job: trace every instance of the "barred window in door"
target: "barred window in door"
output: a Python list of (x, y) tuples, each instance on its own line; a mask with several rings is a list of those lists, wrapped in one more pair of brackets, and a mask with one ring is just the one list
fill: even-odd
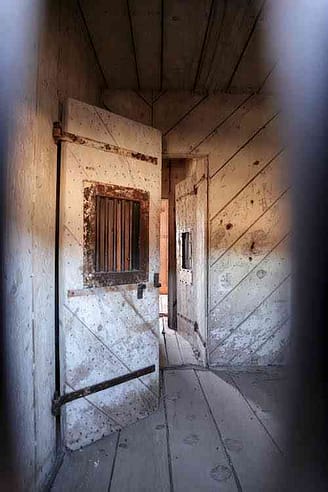
[(148, 193), (141, 190), (106, 184), (86, 182), (84, 190), (84, 283), (86, 287), (98, 287), (123, 284), (136, 283), (147, 280), (148, 270), (149, 202)]

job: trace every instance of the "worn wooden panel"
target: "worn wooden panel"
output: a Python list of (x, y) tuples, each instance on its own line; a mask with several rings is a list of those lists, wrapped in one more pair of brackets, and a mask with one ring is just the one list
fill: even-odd
[(164, 135), (171, 129), (191, 111), (195, 107), (203, 100), (206, 96), (189, 92), (190, 91), (167, 91), (153, 103), (153, 126), (159, 129)]
[(118, 445), (114, 471), (110, 487), (111, 492), (120, 492), (124, 491), (128, 492), (139, 491), (151, 492), (155, 491), (166, 492), (170, 491), (169, 463), (168, 459), (167, 440), (165, 417), (163, 402), (161, 402), (159, 410), (145, 419), (130, 426), (121, 432)]
[(168, 0), (164, 3), (163, 20), (164, 18), (163, 35), (164, 40), (163, 53), (163, 89), (191, 89), (196, 76), (199, 62), (202, 51), (202, 46), (206, 30), (210, 8), (211, 0), (189, 0), (188, 2), (172, 0)]
[[(211, 360), (212, 364), (218, 364), (223, 365), (234, 356), (245, 335), (249, 339), (249, 332), (243, 324), (266, 298), (280, 285), (290, 272), (290, 265), (288, 259), (288, 238), (284, 238), (281, 242), (263, 261), (260, 265), (238, 284), (236, 288), (211, 311), (209, 317), (209, 329), (210, 333), (209, 346)], [(233, 335), (238, 329), (240, 341), (234, 341)], [(258, 322), (263, 321), (262, 315)], [(257, 326), (254, 322), (254, 328)]]
[(107, 90), (103, 92), (102, 99), (105, 108), (115, 113), (147, 125), (152, 125), (152, 107), (135, 91), (126, 91), (117, 89), (119, 90)]
[(165, 153), (172, 154), (186, 153), (187, 154), (195, 150), (201, 142), (227, 119), (242, 103), (247, 97), (247, 95), (232, 95), (218, 94), (209, 96), (205, 99), (191, 111), (170, 131), (166, 135), (165, 140), (166, 144), (164, 149)]
[(262, 87), (266, 78), (272, 69), (275, 63), (272, 59), (271, 53), (271, 49), (268, 44), (269, 35), (272, 24), (272, 4), (275, 2), (271, 0), (265, 2), (264, 7), (259, 17), (254, 30), (238, 67), (231, 82), (230, 88), (232, 91), (251, 92), (256, 92)]
[(82, 0), (81, 4), (92, 39), (99, 59), (104, 71), (109, 87), (117, 89), (125, 89), (137, 88), (137, 77), (133, 49), (133, 45), (130, 27), (127, 2), (123, 2), (119, 0), (112, 0), (109, 5), (108, 0), (102, 0), (95, 2), (92, 0)]
[(214, 56), (210, 74), (206, 84), (208, 89), (219, 90), (224, 91), (230, 89), (230, 82), (237, 67), (246, 44), (259, 15), (263, 2), (262, 0), (252, 0), (248, 2), (241, 0), (234, 0), (236, 1), (227, 3), (220, 34), (220, 41)]
[[(204, 342), (206, 338), (206, 315), (207, 307), (206, 284), (207, 280), (206, 275), (207, 256), (206, 245), (207, 201), (207, 185), (205, 160), (194, 161), (194, 173), (176, 185), (176, 237), (177, 259), (177, 328), (179, 333), (189, 341), (203, 363), (206, 363), (205, 349), (200, 337), (195, 330), (195, 322)], [(191, 251), (191, 269), (183, 268), (182, 247), (182, 234), (186, 233), (190, 235)]]
[(136, 52), (136, 59), (138, 74), (138, 82), (141, 89), (159, 90), (161, 86), (161, 0), (146, 0), (141, 2), (137, 0), (130, 0), (129, 3), (132, 27), (133, 34)]
[[(256, 177), (250, 184), (240, 191), (238, 195), (227, 204), (210, 222), (210, 261), (211, 265), (223, 254), (225, 250), (232, 246), (253, 224), (286, 190), (286, 171), (284, 166), (285, 162), (282, 153), (278, 158), (274, 160), (261, 172)], [(209, 199), (213, 198), (214, 194), (209, 192)], [(261, 243), (257, 239), (256, 243)], [(255, 251), (255, 244), (253, 248)]]
[[(236, 348), (229, 359), (229, 364), (234, 365), (263, 365), (270, 364), (269, 359), (273, 365), (287, 362), (287, 358), (278, 352), (285, 350), (288, 343), (289, 329), (289, 322), (291, 313), (290, 302), (291, 285), (290, 276), (287, 276), (278, 286), (251, 314), (244, 322), (241, 328), (232, 333), (228, 343)], [(257, 320), (262, 320), (261, 324)]]
[[(151, 364), (156, 364), (157, 371), (153, 374), (92, 396), (89, 400), (96, 411), (104, 413), (121, 427), (149, 414), (157, 406), (158, 392), (158, 290), (152, 286), (153, 274), (159, 271), (159, 235), (161, 148), (160, 136), (157, 131), (103, 110), (69, 99), (66, 111), (66, 127), (68, 131), (158, 157), (158, 164), (104, 152), (90, 147), (68, 143), (63, 146), (61, 217), (61, 319), (63, 324), (62, 361), (65, 368), (64, 379), (66, 387), (81, 387), (108, 379)], [(81, 295), (83, 291), (83, 192), (85, 180), (128, 186), (150, 192), (149, 247), (149, 278), (143, 300), (137, 300), (137, 290), (135, 285), (95, 289), (88, 295)], [(104, 418), (101, 425), (91, 413), (82, 419), (82, 413), (71, 404), (66, 412), (64, 420), (66, 445), (71, 448), (78, 448), (103, 434), (108, 434), (114, 430)], [(83, 336), (78, 335), (82, 329)]]
[(263, 215), (260, 210), (260, 218), (243, 234), (233, 243), (231, 247), (224, 247), (216, 251), (217, 256), (215, 262), (211, 266), (211, 277), (216, 279), (210, 286), (210, 296), (209, 307), (211, 309), (230, 293), (230, 291), (252, 270), (263, 260), (270, 250), (280, 241), (282, 236), (288, 233), (290, 229), (290, 224), (288, 218), (288, 211), (289, 195), (285, 193), (275, 204), (267, 210)]
[(198, 147), (198, 151), (202, 153), (209, 154), (209, 173), (211, 177), (227, 162), (235, 155), (246, 146), (250, 140), (259, 133), (277, 112), (276, 104), (272, 98), (261, 96), (255, 96), (247, 98), (244, 104), (220, 127), (216, 133), (212, 134)]
[(168, 204), (168, 199), (162, 199), (161, 202), (160, 230), (160, 281), (161, 285), (160, 290), (160, 294), (168, 294)]
[(287, 436), (285, 431), (286, 413), (286, 397), (288, 389), (288, 384), (285, 371), (280, 368), (266, 368), (256, 372), (236, 372), (230, 376), (234, 383), (256, 415), (269, 433), (276, 444), (283, 452), (287, 452)]
[(54, 492), (66, 492), (69, 490), (78, 490), (82, 492), (87, 492), (91, 490), (95, 492), (102, 492), (108, 489), (110, 478), (110, 473), (113, 466), (116, 450), (117, 441), (119, 437), (118, 434), (113, 434), (97, 442), (92, 444), (84, 449), (73, 452), (67, 452), (51, 489)]
[(190, 370), (182, 371), (164, 371), (166, 401), (165, 402), (167, 414), (169, 434), (169, 443), (172, 460), (172, 476), (175, 490), (179, 492), (186, 491), (209, 491), (214, 490), (231, 491), (238, 490), (231, 467), (225, 453), (221, 439), (218, 433), (194, 371)]
[(234, 198), (251, 184), (259, 174), (261, 170), (266, 168), (271, 162), (279, 159), (279, 154), (282, 150), (278, 147), (279, 143), (279, 139), (275, 134), (275, 130), (279, 124), (279, 120), (272, 122), (261, 132), (251, 142), (234, 157), (233, 156), (226, 166), (213, 177), (210, 182), (209, 193), (210, 197), (209, 210), (209, 214), (210, 220), (216, 220), (217, 216), (228, 206)]
[(210, 406), (215, 420), (220, 429), (222, 437), (230, 458), (238, 476), (242, 490), (257, 491), (271, 491), (282, 490), (283, 481), (282, 468), (283, 463), (281, 454), (264, 428), (259, 423), (246, 402), (242, 397), (229, 378), (224, 379), (218, 375), (211, 372), (204, 374), (200, 370), (197, 374)]

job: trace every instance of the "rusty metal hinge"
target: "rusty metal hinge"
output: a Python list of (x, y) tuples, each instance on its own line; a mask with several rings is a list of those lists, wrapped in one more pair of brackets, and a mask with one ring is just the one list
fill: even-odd
[(60, 415), (60, 410), (63, 405), (73, 401), (77, 399), (82, 398), (129, 381), (151, 373), (155, 372), (155, 365), (151, 365), (146, 367), (117, 377), (106, 381), (77, 390), (67, 394), (61, 395), (57, 392), (55, 392), (54, 397), (52, 401), (52, 415), (56, 416)]
[(206, 343), (202, 336), (200, 332), (198, 323), (196, 321), (194, 324), (194, 330), (198, 336), (203, 346), (206, 347)]

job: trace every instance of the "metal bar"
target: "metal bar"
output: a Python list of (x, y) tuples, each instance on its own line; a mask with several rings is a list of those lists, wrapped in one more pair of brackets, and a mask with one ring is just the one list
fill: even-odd
[(73, 143), (90, 147), (103, 151), (108, 152), (114, 153), (125, 157), (129, 157), (135, 159), (151, 163), (157, 165), (158, 161), (157, 157), (152, 156), (144, 154), (110, 144), (95, 140), (95, 139), (80, 136), (69, 132), (63, 131), (60, 123), (55, 121), (53, 128), (53, 137), (56, 143), (64, 141), (64, 142)]
[(52, 414), (55, 416), (59, 415), (60, 409), (61, 406), (77, 399), (85, 397), (91, 394), (93, 394), (129, 381), (151, 373), (155, 372), (155, 365), (151, 365), (146, 367), (112, 379), (93, 385), (89, 386), (73, 392), (60, 396), (55, 395), (55, 396), (52, 402)]

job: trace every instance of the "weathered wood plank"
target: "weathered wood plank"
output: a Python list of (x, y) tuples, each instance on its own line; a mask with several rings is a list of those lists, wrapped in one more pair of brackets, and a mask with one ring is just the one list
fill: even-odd
[(180, 351), (182, 356), (183, 364), (186, 365), (190, 364), (193, 365), (198, 365), (201, 363), (200, 362), (195, 356), (190, 343), (177, 333), (177, 341), (180, 348)]
[[(220, 213), (216, 215), (210, 223), (210, 265), (218, 258), (242, 236), (247, 230), (282, 194), (286, 188), (286, 169), (284, 166), (284, 155), (282, 154), (274, 160), (247, 185)], [(222, 176), (221, 185), (229, 183), (229, 177)], [(214, 187), (210, 188), (210, 198), (215, 199)], [(217, 185), (217, 194), (220, 189)], [(218, 198), (219, 203), (224, 203)], [(251, 169), (249, 172), (254, 173)]]
[(79, 491), (84, 492), (103, 492), (108, 489), (111, 471), (115, 457), (117, 441), (119, 437), (118, 433), (115, 433), (78, 451), (67, 453), (57, 475), (53, 486), (51, 490), (55, 492)]
[(137, 0), (129, 0), (132, 26), (136, 52), (136, 58), (140, 88), (143, 90), (159, 90), (161, 86), (161, 0), (144, 0), (141, 2)]
[(199, 144), (211, 134), (221, 124), (247, 99), (248, 95), (215, 94), (209, 96), (184, 117), (182, 121), (175, 126), (171, 131), (166, 134), (165, 139), (165, 152), (169, 154), (182, 153), (199, 152), (204, 153), (199, 148)]
[(241, 0), (236, 0), (232, 2), (227, 2), (225, 14), (220, 36), (220, 42), (213, 61), (209, 78), (207, 84), (207, 88), (211, 90), (228, 90), (230, 80), (236, 68), (246, 43), (253, 28), (263, 3), (263, 0), (252, 0), (248, 2)]
[(194, 371), (190, 370), (182, 371), (165, 371), (164, 375), (165, 381), (165, 396), (169, 433), (169, 444), (171, 453), (173, 485), (176, 492), (211, 491), (217, 490), (228, 491), (237, 490), (232, 470), (228, 461), (222, 444), (204, 398)]
[[(239, 329), (232, 333), (228, 340), (229, 346), (233, 347), (231, 354), (227, 354), (226, 363), (230, 365), (263, 365), (286, 362), (286, 353), (284, 358), (275, 362), (275, 358), (279, 359), (281, 349), (285, 349), (289, 334), (290, 303), (291, 283), (289, 276), (249, 317), (242, 325)], [(226, 351), (221, 346), (221, 350)]]
[[(241, 326), (247, 319), (257, 308), (280, 284), (290, 274), (290, 266), (288, 246), (288, 237), (285, 237), (280, 243), (263, 261), (260, 266), (253, 271), (225, 298), (213, 308), (209, 316), (209, 340), (211, 359), (211, 364), (225, 364), (236, 353), (237, 347), (232, 342), (231, 336), (238, 328), (240, 335), (240, 340), (244, 337), (249, 338), (249, 334), (246, 329), (244, 334)], [(263, 323), (266, 317), (259, 317), (254, 326), (261, 322)], [(220, 347), (225, 344), (224, 350)], [(238, 340), (237, 345), (241, 343)]]
[(171, 0), (166, 0), (164, 4), (164, 22), (163, 89), (192, 89), (196, 75), (204, 38), (206, 31), (210, 9), (211, 0), (190, 0), (187, 2)]
[(265, 79), (271, 70), (275, 63), (272, 59), (271, 52), (268, 45), (269, 34), (272, 23), (272, 0), (267, 0), (260, 15), (249, 43), (231, 82), (230, 90), (235, 91), (257, 92), (262, 86)]
[(261, 421), (274, 440), (279, 446), (282, 451), (286, 450), (286, 432), (284, 432), (284, 422), (286, 422), (286, 410), (285, 406), (286, 400), (287, 380), (283, 368), (268, 368), (255, 372), (241, 372), (235, 373), (231, 376), (234, 383), (247, 401), (249, 405), (257, 416)]
[(137, 78), (128, 13), (127, 2), (123, 2), (119, 0), (112, 0), (109, 5), (107, 0), (102, 0), (95, 2), (92, 0), (82, 0), (81, 4), (93, 41), (100, 62), (103, 68), (108, 83), (111, 88), (126, 89), (137, 88)]
[(152, 112), (151, 105), (147, 104), (142, 97), (140, 97), (136, 91), (131, 90), (129, 91), (116, 89), (118, 90), (107, 90), (102, 93), (102, 100), (105, 108), (115, 113), (146, 125), (151, 125), (152, 121)]
[(272, 97), (256, 95), (247, 99), (245, 103), (219, 128), (217, 132), (212, 135), (201, 144), (198, 148), (199, 153), (209, 154), (209, 175), (211, 177), (230, 159), (243, 149), (243, 148), (273, 117), (277, 112), (276, 104)]
[(168, 329), (167, 329), (165, 333), (165, 341), (167, 350), (168, 366), (176, 366), (183, 365), (183, 362), (179, 348), (175, 331)]
[(256, 492), (281, 490), (282, 483), (278, 480), (282, 462), (281, 454), (261, 424), (255, 417), (242, 396), (229, 379), (225, 380), (218, 375), (210, 372), (203, 373), (199, 370), (198, 376), (214, 417), (222, 435), (225, 445), (239, 478), (242, 490)]
[(152, 492), (156, 491), (163, 492), (170, 492), (169, 466), (168, 459), (165, 417), (163, 403), (161, 403), (159, 410), (148, 417), (130, 426), (120, 433), (120, 436), (114, 470), (110, 488), (110, 492), (132, 492), (137, 491)]
[[(285, 193), (281, 198), (260, 217), (229, 249), (218, 249), (216, 253), (219, 259), (215, 263), (211, 265), (211, 277), (217, 280), (210, 285), (210, 300), (209, 305), (210, 309), (219, 302), (253, 269), (260, 263), (274, 245), (280, 241), (281, 237), (289, 231), (290, 225), (288, 210), (289, 200), (289, 194)], [(253, 199), (253, 193), (249, 199), (249, 203), (256, 206)]]
[(196, 94), (188, 91), (169, 91), (162, 94), (153, 105), (153, 126), (158, 129), (164, 134), (177, 124), (180, 120), (200, 102), (205, 96), (200, 94)]

